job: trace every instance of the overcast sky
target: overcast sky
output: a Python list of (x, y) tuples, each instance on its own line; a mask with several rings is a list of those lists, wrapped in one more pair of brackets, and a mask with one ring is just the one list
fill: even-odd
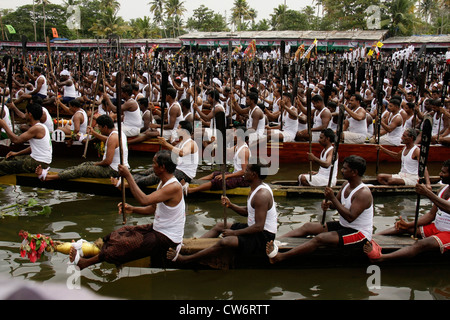
[[(300, 10), (308, 5), (314, 6), (317, 4), (312, 0), (247, 0), (248, 5), (257, 11), (257, 21), (265, 18), (269, 19), (271, 14), (273, 13), (273, 8), (277, 7), (278, 5), (286, 3), (289, 9)], [(188, 17), (192, 15), (193, 10), (197, 8), (202, 4), (216, 12), (227, 16), (227, 20), (230, 15), (230, 11), (233, 6), (234, 0), (185, 0), (184, 5), (187, 10), (184, 16), (184, 21), (186, 21)], [(151, 7), (147, 4), (152, 0), (118, 0), (121, 5), (119, 15), (123, 17), (126, 21), (145, 16), (151, 16), (149, 9)], [(3, 9), (8, 8), (15, 9), (20, 6), (28, 4), (32, 4), (32, 0), (0, 0), (0, 8)], [(50, 0), (51, 3), (58, 4), (62, 4), (64, 0)]]

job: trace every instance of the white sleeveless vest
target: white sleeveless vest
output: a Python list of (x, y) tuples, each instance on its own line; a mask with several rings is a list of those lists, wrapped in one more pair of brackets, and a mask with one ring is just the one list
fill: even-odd
[[(184, 235), (185, 219), (186, 221), (185, 212), (185, 202), (183, 197), (178, 204), (174, 207), (170, 207), (161, 202), (156, 205), (155, 217), (153, 225), (154, 230), (159, 232), (167, 236), (171, 240), (175, 243), (182, 243)], [(172, 176), (165, 184), (161, 186), (162, 182), (159, 182), (158, 189), (164, 188), (167, 184), (176, 183), (180, 184), (176, 178)]]
[(277, 232), (277, 216), (278, 216), (276, 208), (276, 203), (273, 197), (273, 194), (271, 189), (267, 184), (263, 183), (252, 192), (248, 198), (247, 202), (248, 220), (247, 224), (250, 226), (255, 224), (255, 209), (251, 206), (251, 202), (254, 195), (262, 188), (268, 189), (272, 197), (273, 204), (267, 213), (265, 222), (264, 229), (265, 230), (274, 234), (278, 233)]

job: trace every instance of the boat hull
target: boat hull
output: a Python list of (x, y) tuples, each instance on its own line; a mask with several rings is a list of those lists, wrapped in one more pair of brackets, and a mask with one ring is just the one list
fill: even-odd
[[(269, 160), (278, 158), (279, 163), (288, 163), (309, 162), (307, 155), (310, 150), (309, 143), (305, 142), (286, 142), (288, 143), (270, 144), (267, 147), (267, 152), (260, 156)], [(342, 162), (347, 157), (351, 155), (358, 155), (364, 158), (368, 163), (385, 162), (398, 162), (398, 160), (382, 152), (377, 153), (376, 144), (342, 144), (339, 145), (339, 162)], [(431, 145), (428, 157), (428, 162), (443, 162), (450, 158), (450, 148), (440, 145)], [(150, 140), (145, 142), (128, 146), (129, 152), (144, 152), (155, 153), (161, 149), (160, 145), (154, 140)], [(323, 148), (319, 143), (311, 143), (311, 152), (318, 155), (322, 152)], [(403, 149), (403, 146), (383, 146), (387, 149), (396, 152), (398, 152)]]
[[(65, 180), (40, 181), (35, 174), (17, 174), (0, 177), (0, 184), (11, 185), (16, 185), (74, 192), (93, 194), (106, 196), (121, 197), (121, 192), (116, 187), (112, 185), (110, 179), (104, 178), (81, 178)], [(273, 184), (269, 183), (275, 198), (285, 197), (292, 197), (305, 196), (317, 198), (323, 198), (324, 190), (325, 187), (314, 187), (293, 185), (292, 181), (288, 181), (284, 184), (277, 180)], [(414, 195), (416, 194), (414, 186), (400, 186), (368, 185), (374, 196)], [(220, 198), (223, 193), (223, 190), (210, 190), (189, 194), (189, 198), (194, 198), (215, 197)], [(227, 197), (233, 197), (237, 196), (248, 197), (250, 191), (250, 187), (240, 187), (226, 190)], [(157, 185), (145, 187), (143, 191), (148, 194), (155, 190)], [(435, 182), (432, 186), (433, 191), (436, 192), (443, 186)], [(332, 188), (336, 194), (339, 190), (340, 186), (338, 185)], [(127, 187), (126, 195), (132, 197), (131, 193)], [(197, 184), (190, 184), (191, 188), (199, 185)]]
[[(275, 264), (271, 264), (266, 256), (239, 256), (233, 249), (225, 249), (216, 255), (206, 258), (194, 263), (184, 264), (168, 261), (159, 262), (153, 261), (148, 257), (130, 262), (124, 265), (129, 267), (154, 268), (195, 269), (290, 269), (323, 268), (354, 267), (368, 266), (373, 264), (363, 252), (361, 249), (350, 248), (320, 247), (314, 252), (307, 255), (295, 257), (289, 260)], [(450, 261), (450, 253), (441, 254), (437, 251), (420, 254), (414, 258), (400, 261), (400, 260), (382, 264), (383, 265), (395, 265), (440, 264), (448, 264)], [(373, 237), (382, 248), (382, 253), (388, 253), (412, 245), (415, 241), (409, 236), (388, 236), (374, 235)], [(209, 247), (221, 240), (217, 238), (190, 238), (184, 240), (180, 253), (183, 255), (189, 255)], [(307, 238), (278, 238), (282, 245), (279, 245), (279, 252), (284, 252), (311, 240)]]

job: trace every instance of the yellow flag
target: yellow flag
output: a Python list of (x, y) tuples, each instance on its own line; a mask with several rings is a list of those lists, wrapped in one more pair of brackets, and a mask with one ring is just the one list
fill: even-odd
[(384, 44), (380, 41), (377, 43), (377, 47), (381, 48)]
[(370, 56), (370, 58), (373, 54), (374, 52), (371, 48), (368, 53), (368, 56)]

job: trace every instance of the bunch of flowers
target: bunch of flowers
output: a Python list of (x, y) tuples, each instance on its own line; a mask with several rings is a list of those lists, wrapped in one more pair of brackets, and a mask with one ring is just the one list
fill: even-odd
[(40, 259), (41, 255), (45, 250), (49, 251), (53, 251), (53, 240), (49, 237), (42, 234), (30, 234), (27, 232), (22, 230), (18, 233), (23, 239), (20, 249), (20, 253), (21, 257), (28, 256), (30, 262), (35, 262)]

